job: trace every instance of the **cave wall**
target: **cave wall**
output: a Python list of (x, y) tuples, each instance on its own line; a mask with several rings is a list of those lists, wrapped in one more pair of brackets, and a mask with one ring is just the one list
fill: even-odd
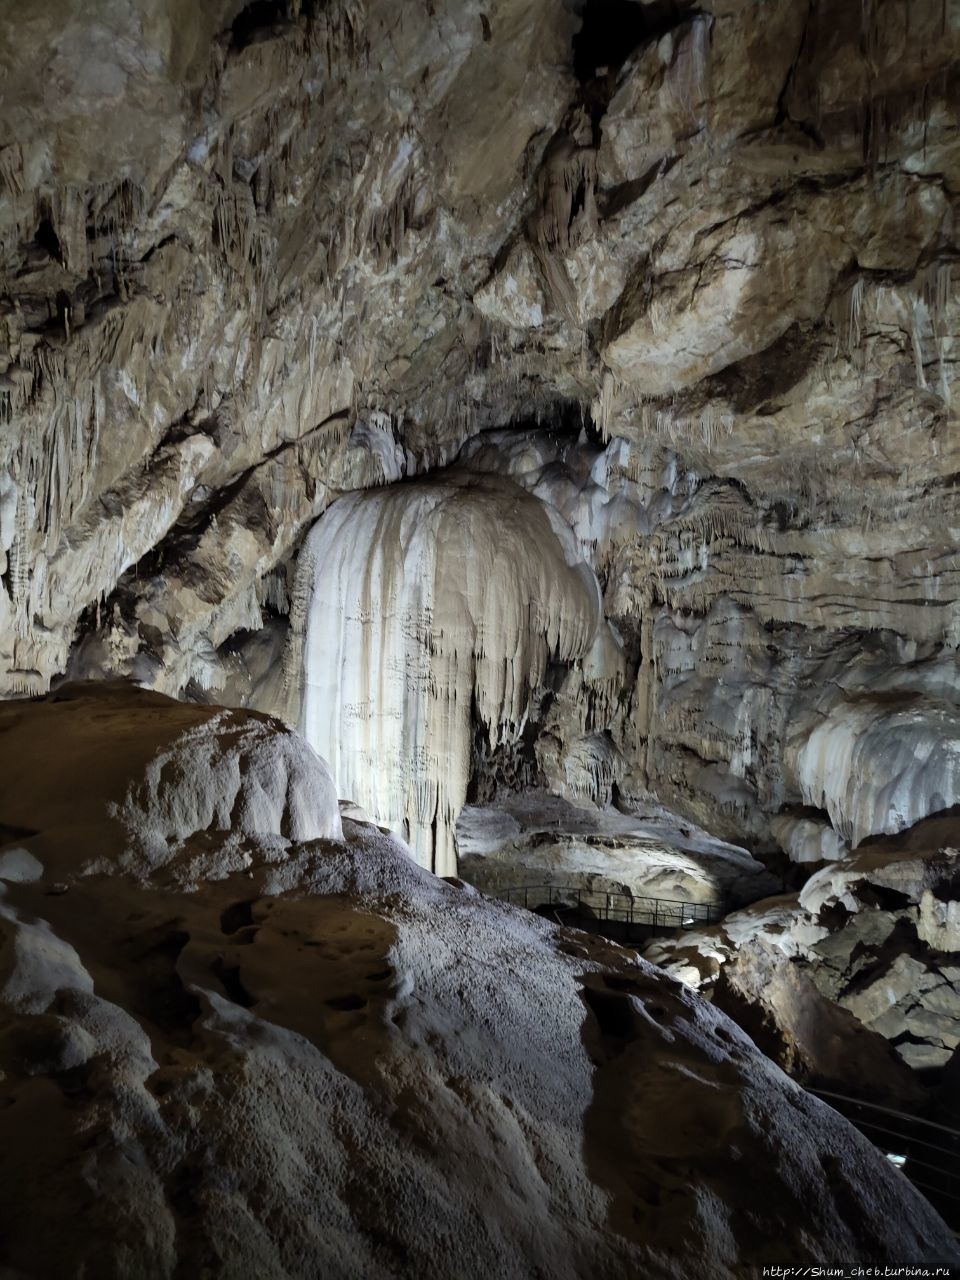
[[(60, 0), (29, 20), (0, 14), (0, 689), (7, 697), (40, 692), (64, 675), (122, 675), (183, 698), (221, 697), (276, 710), (287, 696), (280, 671), (298, 548), (311, 525), (341, 494), (428, 475), (455, 462), (509, 477), (563, 514), (602, 585), (607, 631), (599, 667), (572, 659), (533, 690), (525, 770), (566, 795), (627, 803), (649, 789), (724, 835), (765, 841), (776, 813), (781, 843), (853, 842), (959, 800), (956, 672), (960, 445), (955, 431), (959, 6), (937, 0), (655, 3), (620, 7), (538, 0), (391, 6), (381, 0), (192, 5), (116, 0), (91, 20), (77, 0)], [(493, 782), (516, 776), (516, 750), (474, 760)], [(857, 785), (875, 769), (890, 788)]]

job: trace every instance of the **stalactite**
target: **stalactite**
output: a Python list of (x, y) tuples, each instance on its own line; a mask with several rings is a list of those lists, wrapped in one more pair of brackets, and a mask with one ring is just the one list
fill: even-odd
[(23, 193), (23, 165), (22, 154), (20, 146), (14, 143), (0, 148), (0, 182), (6, 187), (8, 194), (12, 197), (20, 197)]
[(922, 298), (912, 298), (909, 315), (909, 330), (914, 358), (917, 384), (921, 390), (927, 390), (927, 383), (924, 371), (924, 359), (922, 341), (923, 330), (929, 326), (929, 314), (926, 304)]
[(291, 604), (287, 589), (287, 579), (285, 571), (281, 568), (276, 568), (263, 576), (258, 583), (258, 596), (262, 604), (277, 614), (286, 615), (290, 612)]
[[(843, 348), (851, 356), (864, 344), (864, 317), (868, 307), (872, 329), (880, 323), (880, 314), (893, 306), (902, 316), (901, 325), (909, 340), (916, 384), (920, 390), (934, 390), (949, 407), (951, 397), (948, 359), (953, 340), (952, 334), (954, 298), (953, 270), (951, 261), (934, 261), (905, 284), (879, 284), (868, 287), (863, 277), (859, 277), (847, 292), (836, 296), (830, 310), (831, 322), (837, 337), (836, 354)], [(934, 345), (938, 366), (938, 385), (931, 388), (926, 372), (927, 358), (925, 344), (929, 339)]]
[(621, 385), (614, 372), (604, 369), (601, 380), (599, 393), (592, 406), (591, 413), (593, 419), (604, 440), (609, 440), (612, 433), (613, 413), (617, 395)]
[(678, 414), (673, 408), (644, 402), (640, 410), (640, 419), (644, 432), (654, 434), (675, 444), (680, 443), (701, 443), (709, 453), (720, 440), (728, 438), (734, 430), (734, 415), (723, 406), (719, 406), (711, 401), (706, 404), (699, 413), (686, 415)]
[(551, 254), (563, 254), (596, 232), (597, 218), (595, 195), (597, 181), (596, 154), (592, 148), (578, 146), (570, 136), (561, 133), (554, 140), (545, 157), (539, 177), (539, 210), (532, 224), (533, 239)]

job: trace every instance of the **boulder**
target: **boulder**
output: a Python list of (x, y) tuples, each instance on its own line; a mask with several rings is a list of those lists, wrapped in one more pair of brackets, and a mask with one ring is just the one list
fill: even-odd
[(325, 763), (301, 737), (273, 718), (251, 711), (192, 705), (118, 682), (67, 685), (45, 699), (0, 704), (0, 769), (6, 782), (0, 808), (0, 830), (19, 837), (27, 848), (55, 868), (66, 856), (70, 870), (102, 871), (114, 862), (140, 879), (210, 877), (246, 865), (253, 856), (279, 856), (290, 841), (340, 840), (342, 831), (335, 787)]

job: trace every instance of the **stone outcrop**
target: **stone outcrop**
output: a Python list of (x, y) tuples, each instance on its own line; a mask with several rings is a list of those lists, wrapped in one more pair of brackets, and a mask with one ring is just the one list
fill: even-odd
[[(241, 831), (239, 867), (201, 829), (184, 838), (181, 854), (194, 868), (190, 886), (172, 881), (168, 869), (106, 852), (91, 866), (86, 848), (112, 848), (116, 766), (109, 754), (78, 753), (77, 741), (127, 717), (159, 758), (185, 765), (169, 775), (170, 792), (190, 808), (194, 736), (171, 737), (170, 720), (198, 714), (143, 692), (75, 693), (64, 702), (40, 702), (22, 711), (33, 722), (71, 716), (72, 732), (46, 736), (50, 774), (84, 800), (85, 830), (52, 825), (3, 845), (0, 860), (0, 1265), (12, 1274), (160, 1278), (211, 1271), (262, 1275), (520, 1277), (535, 1269), (557, 1276), (739, 1277), (758, 1264), (817, 1264), (867, 1256), (879, 1263), (958, 1263), (956, 1244), (934, 1211), (844, 1119), (785, 1077), (727, 1017), (629, 952), (548, 923), (421, 870), (395, 838), (344, 817), (342, 839), (291, 839), (281, 851)], [(213, 711), (204, 722), (206, 739), (226, 759), (235, 751), (238, 718)], [(9, 771), (23, 747), (24, 725), (0, 734), (0, 767)], [(278, 757), (289, 753), (289, 733), (262, 721)], [(0, 821), (22, 815), (4, 790)], [(145, 819), (161, 834), (165, 817), (151, 809)]]
[[(850, 1010), (823, 995), (807, 967), (785, 962), (781, 948), (759, 937), (738, 948), (735, 963), (722, 966), (712, 993), (712, 1003), (733, 1018), (765, 1053), (793, 1077), (806, 1085), (848, 1098), (852, 1096), (916, 1114), (923, 1111), (929, 1100), (916, 1075), (880, 1033), (864, 1025)], [(873, 1131), (869, 1135), (876, 1141), (880, 1135)]]
[[(863, 1029), (887, 1041), (910, 1068), (934, 1074), (948, 1064), (960, 1044), (960, 973), (955, 922), (960, 862), (955, 818), (932, 818), (903, 835), (875, 841), (814, 873), (798, 893), (758, 902), (727, 917), (721, 925), (652, 943), (644, 954), (697, 990), (720, 992), (719, 1003), (745, 1024), (762, 1017), (781, 1046), (774, 1054), (788, 1065), (797, 1060), (809, 1074), (841, 1082), (845, 1049), (835, 1006), (855, 1019), (860, 1031), (848, 1041), (864, 1046)], [(850, 1076), (867, 1092), (880, 1084), (881, 1066), (874, 1074), (851, 1066)], [(830, 1068), (823, 1065), (831, 1038), (838, 1044)], [(828, 1002), (830, 1011), (821, 1011), (817, 993)], [(828, 1021), (836, 1024), (832, 1033), (822, 1026)]]
[[(258, 713), (192, 706), (152, 692), (138, 693), (119, 683), (65, 685), (47, 700), (0, 704), (4, 789), (0, 835), (45, 840), (67, 832), (77, 843), (72, 855), (77, 872), (94, 874), (109, 857), (131, 872), (189, 886), (195, 873), (192, 850), (200, 833), (208, 849), (224, 862), (222, 874), (242, 868), (249, 855), (240, 851), (256, 843), (280, 857), (289, 842), (342, 837), (337, 791), (325, 762), (300, 737), (275, 720)], [(94, 784), (88, 788), (77, 783), (84, 766), (90, 769)]]
[(722, 912), (731, 906), (761, 898), (778, 886), (775, 878), (744, 849), (729, 845), (683, 823), (651, 801), (637, 814), (618, 813), (574, 805), (548, 793), (528, 791), (521, 796), (504, 800), (500, 805), (469, 805), (462, 810), (456, 828), (459, 874), (485, 892), (496, 894), (510, 888), (554, 886), (599, 895), (614, 894), (621, 909), (628, 909), (623, 899), (661, 899), (676, 903), (710, 904)]

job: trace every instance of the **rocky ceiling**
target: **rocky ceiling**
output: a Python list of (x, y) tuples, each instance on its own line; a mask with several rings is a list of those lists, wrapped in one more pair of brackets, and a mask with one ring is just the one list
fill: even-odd
[(0, 688), (7, 696), (40, 693), (65, 675), (124, 675), (164, 692), (290, 711), (280, 672), (298, 548), (313, 522), (343, 493), (426, 476), (458, 460), (531, 491), (564, 515), (602, 589), (606, 648), (530, 681), (535, 734), (474, 744), (473, 777), (542, 782), (569, 796), (625, 803), (649, 789), (728, 838), (778, 841), (800, 858), (903, 826), (960, 799), (956, 728), (958, 615), (957, 230), (960, 5), (953, 0), (656, 0), (431, 0), (402, 6), (381, 0), (211, 0), (49, 2), (36, 11), (0, 9)]

